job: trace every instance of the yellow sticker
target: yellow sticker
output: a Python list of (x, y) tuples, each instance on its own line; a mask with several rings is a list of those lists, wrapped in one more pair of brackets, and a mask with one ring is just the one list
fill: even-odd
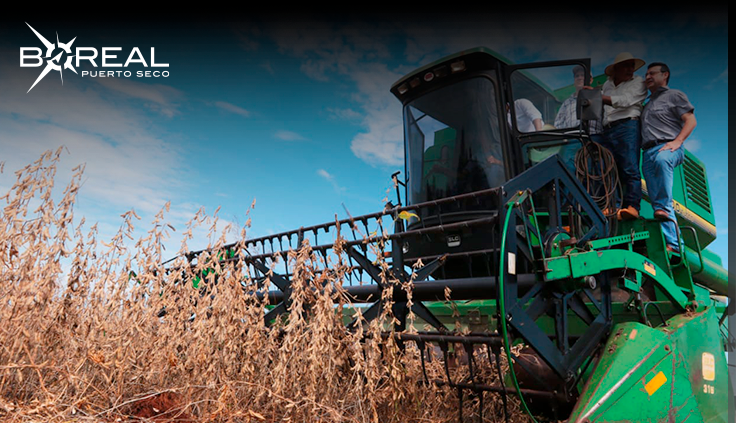
[(630, 340), (634, 340), (636, 338), (637, 334), (637, 329), (633, 329), (630, 334), (629, 337)]
[(653, 276), (656, 276), (656, 270), (653, 264), (648, 262), (649, 261), (644, 261), (644, 270), (646, 271)]
[(649, 396), (653, 395), (662, 385), (667, 382), (667, 378), (661, 370), (645, 385), (645, 389)]
[(715, 360), (713, 354), (706, 352), (702, 353), (702, 369), (703, 379), (707, 381), (715, 381)]
[(416, 214), (411, 212), (405, 211), (403, 211), (399, 213), (399, 218), (400, 218), (404, 220), (410, 220), (411, 218), (415, 218), (418, 220), (419, 220), (419, 216)]

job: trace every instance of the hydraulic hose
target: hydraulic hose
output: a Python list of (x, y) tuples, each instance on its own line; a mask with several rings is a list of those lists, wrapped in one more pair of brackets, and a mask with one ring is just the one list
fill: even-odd
[(505, 260), (506, 235), (508, 231), (508, 227), (511, 215), (511, 208), (519, 204), (514, 201), (509, 201), (506, 205), (506, 215), (502, 232), (501, 246), (500, 251), (500, 263), (498, 283), (499, 290), (498, 303), (500, 316), (499, 323), (501, 327), (503, 345), (508, 361), (513, 383), (521, 402), (522, 406), (526, 412), (532, 419), (536, 423), (537, 421), (532, 414), (527, 405), (522, 394), (513, 366), (513, 362), (511, 358), (510, 344), (507, 331), (504, 288)]

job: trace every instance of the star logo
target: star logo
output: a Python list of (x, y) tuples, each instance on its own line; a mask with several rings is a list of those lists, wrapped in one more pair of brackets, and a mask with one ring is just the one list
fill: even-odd
[(26, 23), (43, 44), (46, 48), (46, 65), (37, 79), (29, 89), (28, 92), (36, 86), (38, 82), (46, 76), (50, 71), (59, 71), (63, 86), (63, 78), (62, 69), (68, 69), (77, 74), (76, 70), (71, 63), (73, 57), (71, 47), (76, 37), (67, 43), (60, 43), (58, 37), (58, 32), (56, 44), (49, 41), (27, 23)]

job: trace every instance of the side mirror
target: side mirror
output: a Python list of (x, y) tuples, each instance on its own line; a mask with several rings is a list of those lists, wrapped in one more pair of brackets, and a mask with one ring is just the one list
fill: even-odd
[(578, 92), (576, 110), (576, 117), (582, 121), (588, 121), (593, 120), (602, 121), (603, 117), (603, 105), (600, 88), (596, 88), (592, 89), (582, 89)]

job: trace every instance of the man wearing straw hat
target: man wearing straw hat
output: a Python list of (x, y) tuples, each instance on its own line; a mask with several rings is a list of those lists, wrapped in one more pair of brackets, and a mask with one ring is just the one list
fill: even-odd
[(642, 78), (633, 74), (646, 63), (627, 52), (623, 52), (617, 55), (613, 63), (605, 68), (605, 74), (609, 77), (602, 87), (601, 93), (604, 106), (603, 131), (600, 144), (612, 152), (617, 165), (617, 169), (623, 190), (623, 195), (621, 207), (617, 214), (619, 220), (628, 220), (638, 218), (642, 195), (641, 178), (639, 170), (641, 140), (640, 129), (640, 117), (642, 109), (642, 104), (646, 97), (647, 90)]

